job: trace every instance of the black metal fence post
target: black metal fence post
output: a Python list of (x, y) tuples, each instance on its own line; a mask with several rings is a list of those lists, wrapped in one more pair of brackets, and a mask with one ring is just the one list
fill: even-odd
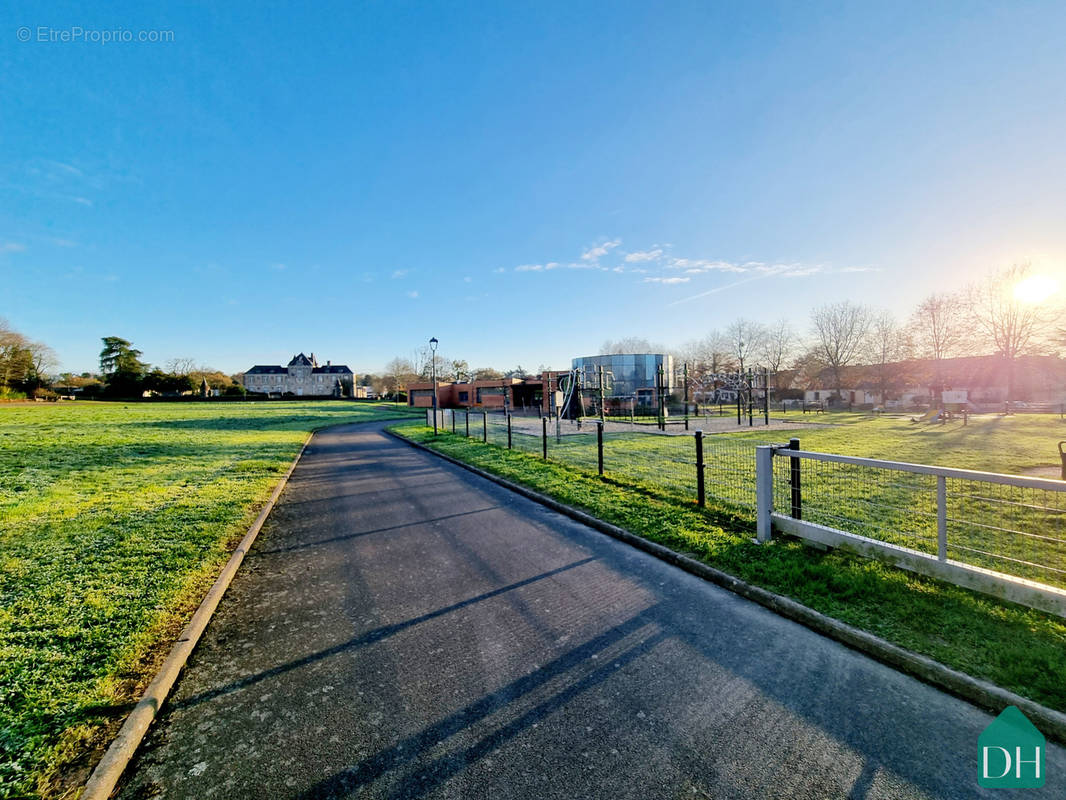
[(465, 413), (466, 437), (469, 438), (470, 436), (470, 421), (469, 419), (470, 415), (470, 411), (468, 408)]
[(548, 425), (548, 421), (546, 417), (542, 417), (542, 456), (546, 461), (548, 450), (548, 430), (547, 432)]
[(452, 409), (451, 414), (451, 431), (454, 435), (456, 431), (455, 428), (456, 428), (455, 417), (456, 409)]
[(749, 427), (753, 426), (754, 386), (753, 382), (754, 380), (752, 372), (749, 369), (748, 378), (748, 419)]
[(684, 364), (684, 399), (685, 407), (684, 411), (685, 419), (685, 430), (689, 430), (689, 391), (688, 368), (687, 361)]
[[(797, 457), (790, 457), (791, 516), (796, 519), (802, 519), (801, 467), (800, 466), (801, 459)], [(800, 450), (800, 440), (792, 437), (789, 441), (789, 450)]]
[(765, 372), (764, 398), (763, 399), (764, 423), (767, 427), (770, 423), (769, 412), (770, 377), (768, 368)]
[(601, 364), (598, 368), (598, 388), (599, 410), (599, 414), (601, 422), (605, 420), (605, 393), (604, 386), (605, 374), (603, 366)]
[(487, 411), (483, 411), (483, 443), (487, 443)]
[(597, 423), (597, 440), (598, 462), (598, 474), (603, 477), (604, 471), (604, 424), (602, 421)]
[(512, 416), (509, 412), (507, 415), (507, 446), (509, 450), (512, 449)]
[(660, 365), (657, 369), (656, 378), (657, 420), (657, 426), (659, 430), (665, 431), (665, 406), (664, 387), (665, 383), (664, 372), (664, 366)]
[(705, 507), (705, 469), (704, 458), (703, 435), (702, 430), (695, 431), (697, 485), (697, 502), (699, 507)]

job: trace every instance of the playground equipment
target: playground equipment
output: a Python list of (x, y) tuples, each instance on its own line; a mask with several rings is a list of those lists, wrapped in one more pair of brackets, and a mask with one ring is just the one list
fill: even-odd
[(749, 370), (745, 372), (734, 372), (712, 373), (703, 375), (701, 380), (692, 382), (698, 392), (702, 393), (704, 397), (710, 396), (712, 404), (724, 405), (727, 401), (731, 406), (735, 401), (737, 414), (737, 424), (741, 425), (745, 410), (748, 418), (748, 425), (752, 426), (755, 411), (757, 407), (764, 417), (764, 423), (769, 425), (769, 390), (772, 375), (769, 370)]
[(924, 414), (917, 418), (912, 417), (910, 421), (917, 423), (932, 421), (934, 422), (939, 420), (941, 415), (941, 410), (937, 408), (931, 408)]
[(578, 368), (572, 369), (558, 377), (558, 386), (563, 395), (562, 403), (558, 409), (558, 416), (569, 419), (580, 419), (592, 407), (602, 419), (605, 413), (606, 398), (610, 396), (613, 388), (613, 373), (601, 367), (595, 370), (589, 370), (590, 375), (586, 375), (584, 370)]

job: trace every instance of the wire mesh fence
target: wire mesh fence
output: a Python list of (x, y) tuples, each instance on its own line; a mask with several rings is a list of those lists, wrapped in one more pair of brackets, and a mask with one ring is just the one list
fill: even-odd
[[(700, 469), (694, 431), (673, 430), (667, 434), (643, 425), (636, 430), (598, 430), (596, 421), (588, 419), (577, 421), (503, 414), (474, 410), (455, 410), (445, 413), (442, 425), (445, 431), (501, 447), (538, 455), (595, 474), (599, 472), (602, 452), (603, 474), (613, 480), (696, 502), (700, 500), (698, 474)], [(764, 442), (737, 440), (726, 435), (703, 436), (705, 502), (729, 509), (742, 516), (753, 517), (755, 505), (755, 446)]]
[[(776, 444), (772, 484), (773, 510), (812, 523), (924, 554), (1066, 589), (1066, 482), (1016, 477), (807, 452), (790, 458), (789, 451)], [(676, 429), (666, 432), (644, 425), (635, 429), (607, 424), (600, 431), (596, 421), (575, 421), (458, 409), (443, 414), (443, 431), (546, 458), (596, 475), (600, 470), (609, 479), (654, 493), (711, 505), (752, 520), (756, 515), (756, 447), (771, 443), (728, 434), (709, 435)]]
[(947, 550), (950, 557), (971, 564), (1066, 588), (1066, 492), (1028, 486), (994, 484), (983, 481), (947, 478), (946, 485)]
[[(773, 496), (775, 510), (810, 522), (929, 555), (1066, 589), (1066, 483), (1057, 488), (1054, 481), (914, 465), (914, 470), (871, 459), (836, 460), (844, 457), (819, 454), (820, 458), (788, 458), (787, 451), (779, 450), (774, 460)], [(800, 463), (799, 486), (800, 508), (794, 509), (792, 463)]]

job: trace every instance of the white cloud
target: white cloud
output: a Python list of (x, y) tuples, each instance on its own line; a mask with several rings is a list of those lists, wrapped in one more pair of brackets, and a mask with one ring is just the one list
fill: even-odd
[(686, 283), (692, 280), (688, 277), (645, 277), (642, 282), (649, 283), (658, 283), (666, 285), (670, 285)]
[(795, 268), (782, 271), (778, 274), (782, 277), (790, 278), (799, 277), (805, 277), (822, 272), (822, 267), (818, 266), (813, 266), (811, 267)]
[(514, 267), (514, 272), (524, 272), (543, 271), (544, 266), (540, 264), (525, 264)]
[(503, 267), (499, 267), (493, 270), (493, 272), (497, 274), (505, 273), (507, 270)]
[(651, 250), (632, 252), (625, 255), (625, 261), (631, 263), (637, 262), (654, 261), (660, 259), (664, 250), (656, 248)]
[(84, 197), (79, 196), (70, 198), (74, 202), (88, 207), (92, 207), (93, 205), (92, 201)]
[(415, 299), (419, 297), (419, 293), (417, 290), (407, 291), (406, 295), (408, 298)]
[(715, 271), (735, 273), (747, 272), (751, 265), (742, 265), (720, 260), (680, 258), (672, 258), (667, 261), (666, 267), (676, 269), (682, 269), (691, 274), (698, 274)]
[(402, 278), (408, 274), (408, 269), (399, 269), (394, 271), (391, 275), (392, 279), (398, 279)]
[(845, 267), (838, 270), (839, 273), (854, 273), (877, 272), (881, 272), (882, 268), (872, 267), (853, 266), (851, 267)]
[(4, 242), (0, 244), (0, 252), (22, 252), (26, 250), (26, 245), (16, 242)]
[(596, 261), (601, 257), (606, 255), (612, 249), (619, 246), (621, 242), (620, 238), (603, 243), (582, 253), (581, 259), (585, 261)]
[(84, 173), (76, 167), (62, 162), (50, 160), (43, 160), (43, 163), (49, 165), (55, 169), (64, 173), (78, 177), (83, 177)]
[(74, 241), (60, 238), (56, 238), (52, 240), (54, 245), (59, 247), (70, 248), (78, 246), (78, 243)]
[(271, 269), (278, 271), (283, 271), (287, 269), (286, 264), (278, 262), (279, 263), (274, 263), (270, 265)]

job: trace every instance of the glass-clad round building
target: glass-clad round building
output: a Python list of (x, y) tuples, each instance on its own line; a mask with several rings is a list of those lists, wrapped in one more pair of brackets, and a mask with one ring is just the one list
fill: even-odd
[(666, 354), (611, 354), (572, 358), (572, 369), (583, 371), (583, 384), (587, 387), (598, 385), (599, 368), (603, 367), (610, 390), (609, 397), (630, 397), (655, 389), (657, 370), (664, 366), (664, 380), (668, 396), (674, 390), (673, 357)]

